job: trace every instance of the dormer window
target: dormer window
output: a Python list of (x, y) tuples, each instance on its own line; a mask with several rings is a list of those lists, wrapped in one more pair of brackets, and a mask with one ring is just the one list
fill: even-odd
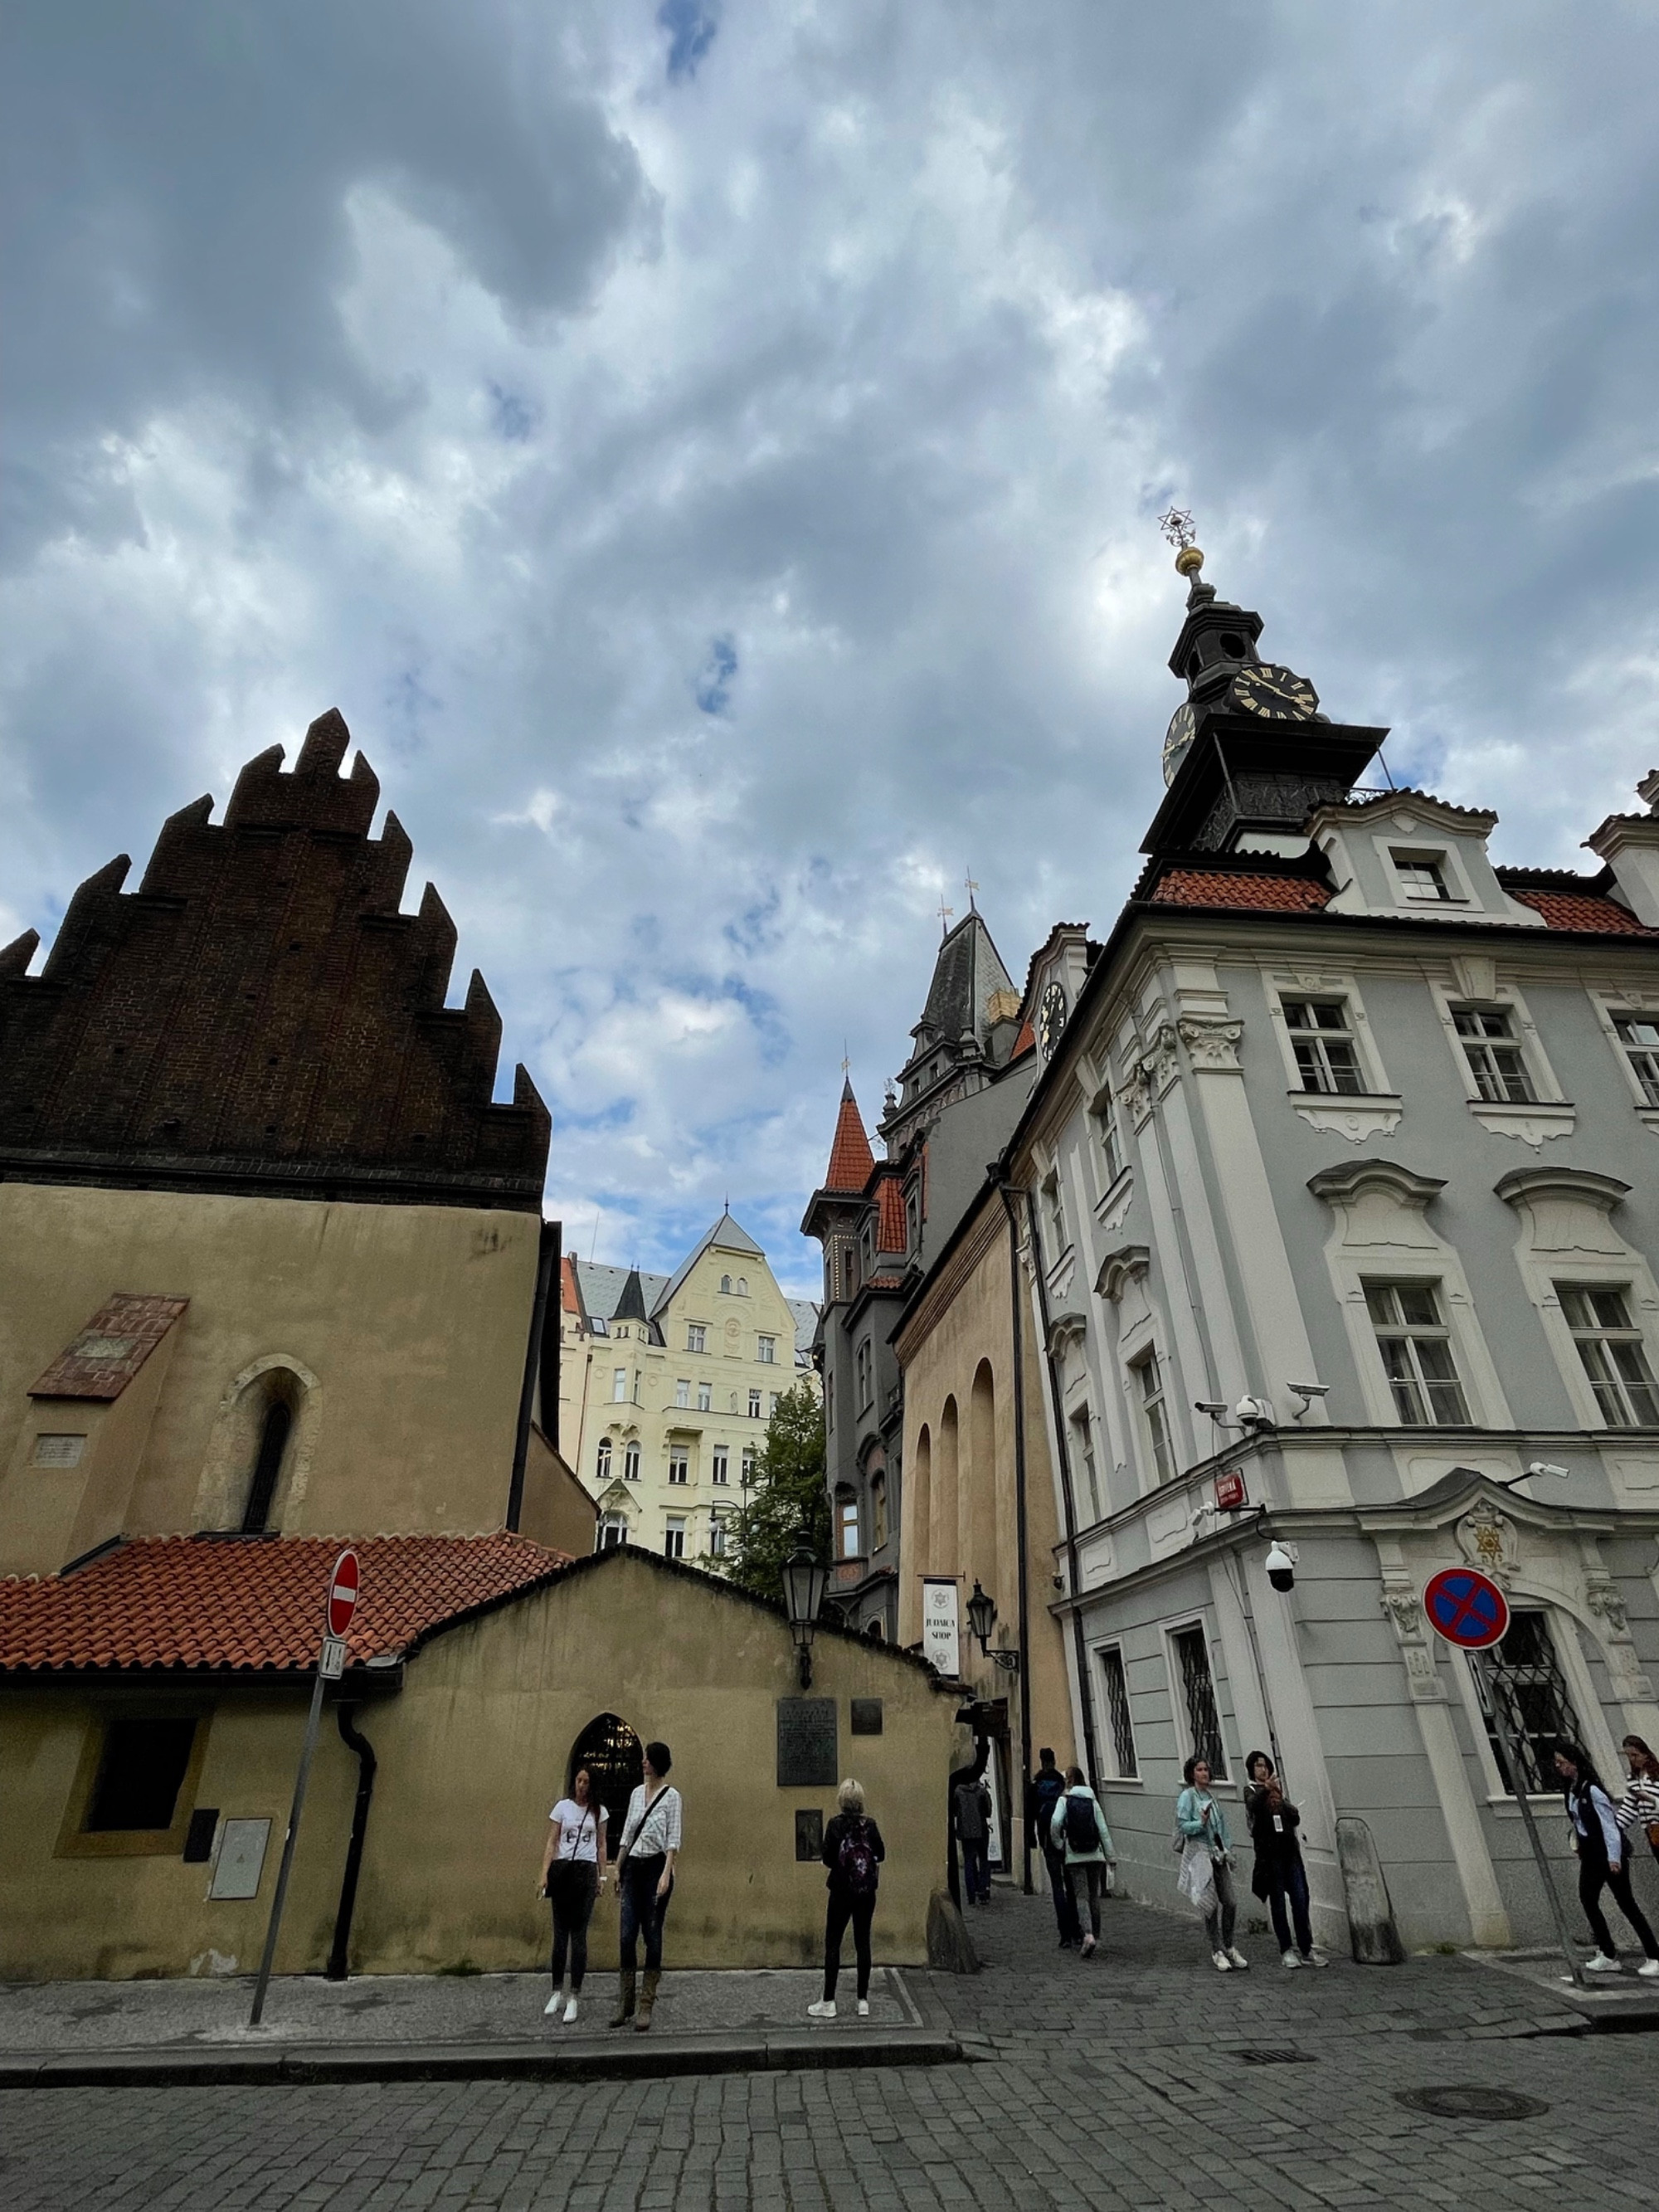
[(1393, 851), (1390, 855), (1404, 901), (1414, 904), (1444, 904), (1451, 902), (1455, 895), (1448, 889), (1442, 858), (1435, 854)]

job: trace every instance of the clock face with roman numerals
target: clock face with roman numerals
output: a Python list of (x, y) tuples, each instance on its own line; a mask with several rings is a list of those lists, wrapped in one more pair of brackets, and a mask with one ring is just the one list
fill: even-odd
[(1230, 700), (1234, 706), (1271, 720), (1311, 719), (1319, 706), (1315, 687), (1304, 678), (1283, 666), (1260, 662), (1246, 667), (1233, 681)]
[(1045, 1061), (1052, 1056), (1066, 1025), (1067, 1010), (1065, 993), (1059, 981), (1051, 981), (1044, 991), (1040, 1004), (1037, 1028), (1040, 1050)]

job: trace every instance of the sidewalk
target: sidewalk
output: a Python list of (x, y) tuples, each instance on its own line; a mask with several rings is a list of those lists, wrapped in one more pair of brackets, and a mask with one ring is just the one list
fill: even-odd
[(651, 2032), (608, 2029), (618, 1992), (615, 1972), (589, 1975), (579, 2022), (568, 2028), (542, 2014), (550, 1986), (545, 1974), (365, 1978), (339, 1984), (306, 1975), (273, 1981), (260, 2027), (248, 2027), (252, 1978), (0, 1985), (0, 2087), (521, 2078), (568, 2080), (945, 2063), (961, 2057), (960, 2042), (933, 2006), (920, 2004), (898, 1969), (878, 1968), (872, 1984), (870, 2016), (856, 2018), (854, 1976), (844, 1969), (836, 2022), (810, 2021), (805, 2007), (822, 1992), (817, 1972), (665, 1972)]

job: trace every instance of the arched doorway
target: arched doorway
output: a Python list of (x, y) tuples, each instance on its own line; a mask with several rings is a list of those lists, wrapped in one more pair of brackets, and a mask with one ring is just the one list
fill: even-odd
[(613, 1860), (618, 1849), (631, 1792), (644, 1780), (641, 1741), (627, 1723), (614, 1714), (603, 1713), (589, 1723), (572, 1747), (567, 1773), (567, 1790), (571, 1786), (577, 1768), (585, 1765), (594, 1778), (599, 1800), (607, 1813), (608, 1853)]

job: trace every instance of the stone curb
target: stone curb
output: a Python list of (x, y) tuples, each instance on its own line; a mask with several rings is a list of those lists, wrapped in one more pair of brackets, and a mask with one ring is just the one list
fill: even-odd
[(523, 2080), (570, 2081), (653, 2078), (738, 2072), (928, 2065), (960, 2063), (966, 2056), (957, 2037), (926, 2028), (885, 2028), (873, 2033), (825, 2029), (745, 2035), (662, 2035), (571, 2039), (555, 2046), (536, 2042), (359, 2046), (295, 2044), (283, 2048), (113, 2050), (98, 2053), (0, 2053), (0, 2089), (54, 2087), (331, 2084), (393, 2081)]

